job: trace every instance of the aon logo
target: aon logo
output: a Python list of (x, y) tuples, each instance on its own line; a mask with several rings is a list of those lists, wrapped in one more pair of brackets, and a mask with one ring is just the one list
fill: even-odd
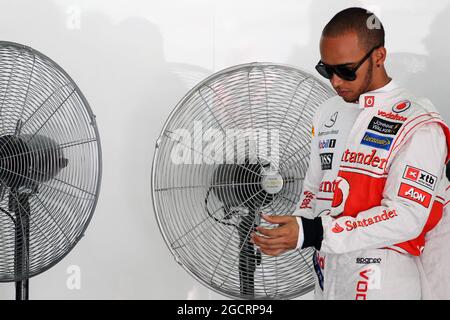
[(430, 204), (432, 196), (428, 193), (420, 189), (405, 183), (402, 183), (400, 186), (399, 192), (398, 194), (399, 196), (415, 202), (420, 204), (425, 207), (428, 208)]
[(424, 202), (426, 200), (426, 196), (423, 194), (417, 191), (416, 192), (414, 188), (410, 188), (406, 193), (407, 196), (411, 197), (411, 198), (419, 201), (420, 202)]

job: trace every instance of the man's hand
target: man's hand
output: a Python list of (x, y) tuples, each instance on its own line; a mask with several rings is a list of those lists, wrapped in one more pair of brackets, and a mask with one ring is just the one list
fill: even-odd
[(277, 256), (285, 252), (296, 248), (299, 234), (299, 226), (295, 216), (269, 216), (263, 214), (262, 217), (271, 224), (279, 224), (279, 227), (271, 229), (264, 228), (260, 226), (255, 229), (262, 235), (257, 235), (256, 233), (252, 233), (252, 242), (259, 247), (260, 251), (268, 255)]

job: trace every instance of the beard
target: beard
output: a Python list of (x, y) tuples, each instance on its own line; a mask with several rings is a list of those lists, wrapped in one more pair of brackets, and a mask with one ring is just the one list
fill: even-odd
[(373, 73), (373, 61), (369, 59), (369, 67), (367, 73), (366, 73), (363, 81), (360, 88), (354, 96), (347, 98), (343, 98), (345, 102), (350, 103), (356, 103), (358, 102), (361, 95), (369, 91), (369, 88), (372, 81)]

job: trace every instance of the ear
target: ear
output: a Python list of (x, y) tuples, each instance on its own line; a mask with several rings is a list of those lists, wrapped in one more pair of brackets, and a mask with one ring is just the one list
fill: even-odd
[(386, 58), (387, 52), (385, 47), (381, 47), (375, 50), (373, 55), (374, 63), (377, 67), (380, 67), (384, 65)]

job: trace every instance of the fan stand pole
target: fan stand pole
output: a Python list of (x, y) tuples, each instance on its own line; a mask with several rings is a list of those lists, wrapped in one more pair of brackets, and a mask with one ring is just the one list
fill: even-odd
[(16, 295), (16, 300), (29, 300), (29, 282), (28, 278), (29, 274), (29, 239), (30, 207), (29, 200), (30, 194), (24, 193), (19, 193), (16, 191), (12, 191), (10, 198), (10, 210), (15, 212), (15, 256), (14, 260), (15, 272), (17, 278), (24, 279), (15, 283)]
[(247, 215), (243, 216), (241, 221), (238, 227), (240, 242), (239, 268), (240, 282), (240, 291), (243, 296), (250, 298), (254, 297), (254, 273), (256, 269), (257, 261), (257, 257), (255, 253), (254, 245), (250, 241), (250, 232), (255, 229), (255, 222), (256, 212), (250, 211)]
[(26, 280), (18, 281), (15, 283), (16, 295), (16, 300), (29, 300), (29, 281), (27, 278)]

